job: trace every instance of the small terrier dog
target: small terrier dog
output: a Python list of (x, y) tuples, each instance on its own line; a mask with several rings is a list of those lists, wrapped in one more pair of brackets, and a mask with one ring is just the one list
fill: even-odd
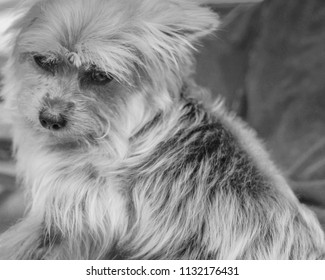
[(212, 11), (190, 0), (34, 0), (25, 14), (9, 29), (15, 36), (12, 51), (4, 72), (5, 85), (2, 93), (13, 123), (14, 147), (17, 160), (17, 172), (21, 185), (25, 188), (28, 206), (25, 217), (0, 237), (0, 258), (5, 259), (319, 259), (325, 256), (324, 235), (313, 213), (300, 204), (252, 131), (232, 114), (227, 112), (220, 101), (210, 102), (204, 90), (195, 85), (192, 79), (195, 46), (201, 38), (213, 32), (218, 27), (218, 18)]

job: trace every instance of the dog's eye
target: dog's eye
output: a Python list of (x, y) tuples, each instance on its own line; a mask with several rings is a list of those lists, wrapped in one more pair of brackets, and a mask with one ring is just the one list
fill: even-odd
[(48, 72), (54, 73), (55, 72), (55, 68), (57, 64), (56, 62), (52, 60), (48, 60), (46, 56), (40, 55), (37, 55), (33, 56), (35, 63), (42, 69)]
[(94, 83), (101, 84), (105, 84), (111, 82), (113, 79), (113, 77), (109, 74), (103, 71), (94, 70), (92, 71), (91, 72), (91, 79)]

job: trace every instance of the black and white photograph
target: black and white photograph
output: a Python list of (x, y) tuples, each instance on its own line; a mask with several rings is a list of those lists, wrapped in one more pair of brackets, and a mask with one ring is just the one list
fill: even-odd
[(309, 260), (325, 260), (325, 0), (44, 0), (1, 0), (0, 8), (0, 260)]

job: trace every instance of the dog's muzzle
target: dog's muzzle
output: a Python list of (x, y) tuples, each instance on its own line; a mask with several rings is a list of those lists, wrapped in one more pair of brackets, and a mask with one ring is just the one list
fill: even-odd
[(59, 98), (53, 99), (46, 97), (44, 100), (43, 106), (39, 113), (39, 121), (42, 126), (43, 127), (50, 130), (55, 131), (61, 130), (61, 129), (65, 128), (68, 122), (67, 117), (71, 112), (75, 105), (71, 102), (67, 102)]

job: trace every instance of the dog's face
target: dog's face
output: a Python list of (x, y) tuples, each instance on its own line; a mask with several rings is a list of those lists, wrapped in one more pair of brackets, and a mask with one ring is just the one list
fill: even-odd
[(46, 0), (36, 2), (19, 23), (14, 27), (18, 29), (18, 36), (15, 42), (14, 50), (5, 73), (7, 83), (15, 83), (5, 93), (6, 98), (15, 112), (16, 116), (34, 133), (45, 136), (54, 141), (89, 140), (94, 141), (109, 135), (115, 131), (122, 131), (126, 134), (131, 134), (147, 115), (163, 109), (177, 96), (183, 79), (191, 65), (192, 44), (200, 37), (213, 31), (217, 24), (216, 15), (191, 1), (173, 0)]

